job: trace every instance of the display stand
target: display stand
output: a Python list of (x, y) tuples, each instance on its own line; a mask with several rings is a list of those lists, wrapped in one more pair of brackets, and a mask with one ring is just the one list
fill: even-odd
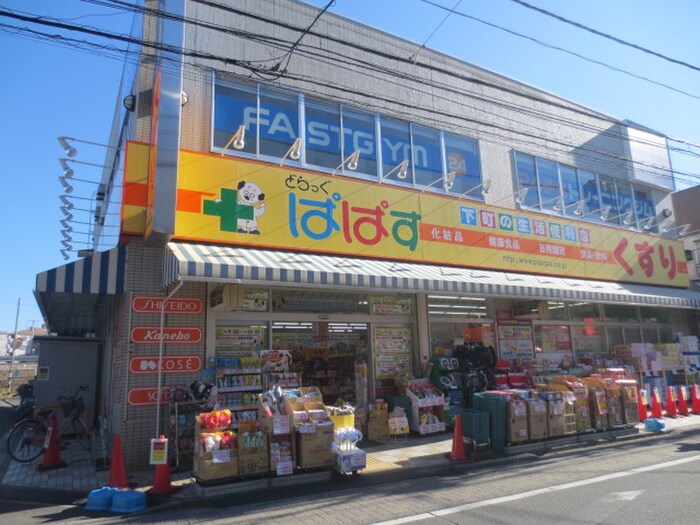
[(261, 353), (263, 381), (263, 386), (265, 391), (275, 387), (286, 388), (297, 388), (301, 387), (301, 378), (300, 374), (291, 371), (292, 361), (292, 357), (291, 352), (284, 350), (263, 350)]
[(195, 445), (195, 424), (196, 416), (200, 410), (200, 404), (195, 402), (186, 402), (176, 403), (172, 402), (169, 407), (170, 420), (169, 431), (170, 434), (171, 466), (176, 469), (191, 469), (192, 465)]
[(443, 392), (446, 400), (446, 407), (445, 422), (447, 428), (452, 428), (454, 424), (454, 420), (457, 414), (461, 414), (463, 410), (464, 393), (462, 387), (462, 374), (459, 370), (459, 362), (457, 358), (441, 357), (434, 357), (430, 360), (432, 365), (430, 373), (431, 382)]
[(257, 420), (258, 414), (257, 396), (263, 391), (261, 362), (260, 357), (216, 357), (216, 379), (217, 391), (216, 404), (218, 409), (230, 409), (233, 415), (232, 428), (237, 429), (240, 421), (252, 421)]
[(406, 393), (411, 402), (412, 417), (410, 422), (411, 426), (411, 430), (417, 431), (422, 435), (445, 431), (444, 412), (445, 401), (443, 393), (426, 378), (422, 379), (409, 380)]

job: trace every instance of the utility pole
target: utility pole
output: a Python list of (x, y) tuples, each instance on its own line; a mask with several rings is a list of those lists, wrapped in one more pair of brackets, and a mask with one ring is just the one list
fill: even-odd
[(20, 302), (21, 298), (18, 299), (15, 324), (12, 338), (11, 347), (12, 351), (11, 358), (10, 369), (8, 381), (8, 394), (11, 395), (12, 391), (12, 382), (14, 371), (15, 353), (17, 349), (15, 344), (16, 340), (18, 326), (18, 322), (20, 307)]

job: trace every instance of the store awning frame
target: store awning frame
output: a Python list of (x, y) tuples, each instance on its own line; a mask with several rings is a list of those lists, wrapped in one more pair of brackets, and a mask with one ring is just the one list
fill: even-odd
[(101, 305), (111, 297), (124, 294), (126, 287), (125, 273), (126, 269), (127, 249), (126, 245), (120, 245), (113, 248), (37, 274), (34, 295), (50, 331), (62, 335), (81, 336), (87, 333), (95, 333)]
[(164, 263), (164, 286), (177, 281), (195, 281), (304, 287), (321, 286), (342, 289), (357, 289), (394, 292), (448, 293), (462, 295), (608, 303), (615, 303), (695, 309), (700, 308), (700, 294), (696, 290), (625, 283), (620, 283), (457, 267), (336, 256), (298, 252), (265, 250), (244, 247), (206, 245), (170, 242), (167, 247)]

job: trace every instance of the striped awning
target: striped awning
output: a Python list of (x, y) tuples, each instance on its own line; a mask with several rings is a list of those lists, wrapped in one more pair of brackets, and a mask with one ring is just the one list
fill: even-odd
[(307, 286), (407, 292), (448, 293), (459, 295), (470, 295), (587, 302), (637, 304), (685, 308), (700, 308), (700, 293), (694, 290), (515, 273), (475, 269), (303, 253), (181, 243), (169, 243), (164, 263), (165, 286), (177, 281), (199, 281), (250, 284), (264, 283), (288, 286)]
[(98, 252), (91, 256), (73, 262), (38, 274), (36, 278), (36, 292), (62, 293), (103, 294), (123, 294), (125, 289), (126, 246), (121, 245), (104, 252)]

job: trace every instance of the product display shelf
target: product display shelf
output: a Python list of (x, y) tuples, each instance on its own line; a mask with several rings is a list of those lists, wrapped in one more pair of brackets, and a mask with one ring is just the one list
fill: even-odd
[(192, 468), (193, 459), (195, 444), (195, 424), (196, 416), (200, 411), (200, 407), (199, 403), (191, 402), (183, 402), (179, 403), (170, 403), (169, 409), (170, 419), (169, 431), (170, 434), (171, 466), (176, 469), (188, 469)]
[(445, 401), (444, 396), (440, 390), (436, 387), (427, 379), (418, 379), (409, 381), (406, 393), (411, 402), (411, 411), (412, 415), (410, 422), (412, 425), (411, 429), (422, 435), (440, 432), (444, 432), (446, 428), (444, 418)]
[(216, 381), (217, 391), (216, 404), (219, 409), (229, 409), (232, 413), (232, 428), (238, 429), (240, 421), (255, 421), (258, 417), (257, 395), (263, 391), (263, 380), (260, 359), (255, 357), (235, 357), (221, 356), (216, 358)]

